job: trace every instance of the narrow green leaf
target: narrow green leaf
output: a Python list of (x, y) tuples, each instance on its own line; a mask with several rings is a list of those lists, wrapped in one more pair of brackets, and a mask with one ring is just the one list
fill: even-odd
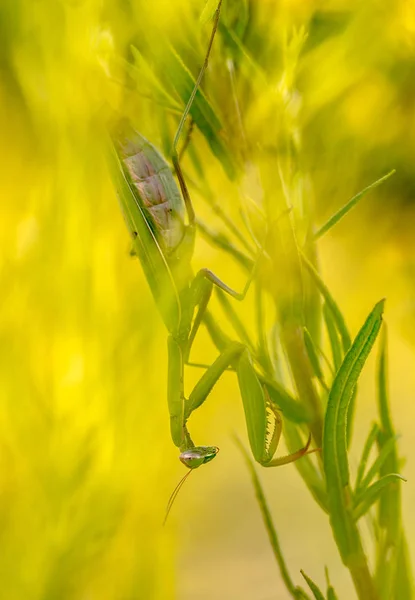
[(304, 337), (304, 341), (306, 349), (314, 374), (318, 379), (324, 383), (324, 375), (320, 365), (320, 363), (316, 347), (307, 328), (305, 326), (303, 329)]
[(378, 435), (379, 429), (378, 424), (374, 423), (369, 433), (363, 449), (362, 456), (358, 468), (356, 479), (355, 489), (357, 489), (360, 485), (366, 470), (367, 462), (371, 451), (376, 441)]
[[(401, 485), (396, 484), (385, 487), (379, 499), (378, 523), (380, 531), (379, 541), (377, 545), (376, 570), (376, 579), (378, 587), (381, 592), (381, 600), (388, 600), (392, 598), (404, 598), (409, 600), (413, 599), (413, 585), (410, 560), (407, 555), (401, 516)], [(378, 445), (381, 452), (389, 440), (393, 440), (393, 447), (380, 469), (381, 477), (398, 472), (400, 465), (395, 433), (390, 412), (388, 396), (387, 339), (387, 330), (385, 326), (382, 333), (378, 362), (377, 377), (378, 406), (380, 421), (380, 430), (378, 436)]]
[(194, 169), (196, 176), (200, 179), (205, 179), (205, 173), (204, 175), (203, 165), (196, 148), (195, 144), (189, 144), (187, 147), (187, 154), (188, 154)]
[(257, 354), (258, 362), (263, 369), (267, 373), (276, 375), (275, 371), (276, 371), (275, 367), (271, 359), (269, 345), (265, 329), (265, 313), (263, 299), (263, 291), (262, 287), (258, 281), (255, 281), (254, 287), (255, 293), (255, 316), (257, 335)]
[(363, 479), (360, 485), (356, 491), (356, 498), (363, 494), (365, 490), (369, 485), (376, 475), (380, 472), (382, 467), (386, 460), (393, 450), (396, 440), (395, 438), (390, 438), (382, 448), (379, 454)]
[(348, 485), (349, 481), (349, 472), (347, 456), (346, 431), (346, 422), (348, 406), (358, 379), (368, 356), (373, 346), (379, 332), (381, 326), (384, 307), (384, 300), (381, 300), (373, 309), (348, 352), (334, 381), (331, 389), (329, 401), (333, 401), (334, 409), (337, 404), (336, 419), (336, 447), (338, 462), (340, 469), (341, 481), (343, 485)]
[(397, 171), (394, 169), (376, 181), (365, 188), (357, 194), (329, 219), (314, 235), (314, 240), (319, 238), (330, 229), (344, 217), (359, 201), (363, 196), (371, 190), (375, 188), (388, 179)]
[(282, 551), (277, 534), (262, 486), (259, 479), (253, 462), (239, 439), (235, 436), (235, 441), (241, 452), (244, 458), (250, 473), (256, 496), (261, 512), (266, 530), (268, 534), (271, 547), (280, 570), (281, 576), (288, 591), (295, 600), (305, 599), (309, 598), (302, 590), (296, 587), (290, 576)]
[(351, 338), (349, 333), (343, 316), (337, 304), (331, 295), (327, 287), (323, 281), (320, 275), (314, 266), (304, 254), (300, 252), (300, 256), (304, 265), (307, 269), (324, 299), (328, 308), (332, 314), (335, 323), (341, 338), (344, 353), (349, 349), (351, 342)]
[(325, 570), (327, 585), (327, 600), (338, 600), (336, 593), (330, 582), (328, 569), (326, 565)]
[[(307, 277), (303, 281), (304, 293), (304, 324), (309, 332), (315, 346), (318, 350), (319, 354), (325, 359), (321, 351), (321, 340), (323, 320), (322, 317), (322, 308), (321, 295), (318, 288), (314, 283), (312, 279)], [(304, 253), (317, 271), (318, 265), (317, 246), (314, 241), (309, 239), (309, 233), (304, 248)]]
[(134, 60), (134, 64), (128, 63), (129, 73), (136, 82), (140, 93), (147, 93), (151, 95), (153, 101), (164, 107), (175, 111), (179, 113), (181, 109), (181, 104), (170, 94), (161, 81), (156, 75), (154, 69), (150, 66), (145, 58), (139, 50), (132, 44), (130, 48)]
[(251, 55), (238, 36), (232, 31), (223, 22), (219, 22), (219, 30), (227, 49), (233, 59), (244, 76), (252, 81), (256, 82), (263, 88), (269, 85), (265, 73), (260, 66)]
[(303, 570), (300, 570), (301, 573), (308, 585), (314, 596), (315, 600), (325, 600), (323, 593), (321, 591), (315, 582), (308, 576), (307, 576)]
[[(325, 487), (325, 483), (310, 456), (306, 455), (294, 463), (297, 469), (313, 497), (325, 513), (328, 513), (328, 499)], [(298, 431), (298, 427), (287, 419), (284, 422), (284, 435), (288, 449), (291, 454), (303, 445), (303, 440)]]
[[(385, 326), (382, 334), (378, 362), (377, 378), (378, 408), (381, 428), (378, 437), (380, 451), (390, 439), (395, 440), (391, 452), (381, 468), (381, 475), (398, 472), (400, 469), (397, 445), (396, 442), (396, 434), (394, 429), (390, 412), (388, 396), (387, 351), (387, 330)], [(381, 498), (379, 505), (379, 523), (382, 528), (386, 529), (387, 535), (386, 544), (391, 545), (395, 544), (401, 525), (401, 493), (400, 486), (394, 486), (387, 489)]]
[[(190, 114), (193, 120), (207, 141), (213, 153), (219, 161), (230, 179), (234, 178), (236, 174), (236, 167), (234, 159), (225, 142), (223, 134), (224, 128), (222, 123), (213, 107), (201, 89), (199, 88), (196, 93), (193, 103), (190, 109)], [(174, 89), (185, 105), (192, 94), (196, 80), (175, 50), (171, 47), (167, 47), (163, 59), (164, 66), (163, 69), (164, 75)]]
[(222, 330), (218, 324), (216, 320), (207, 309), (203, 318), (203, 322), (214, 345), (215, 345), (219, 352), (223, 352), (223, 351), (232, 341)]
[(401, 533), (398, 551), (397, 564), (394, 589), (391, 596), (397, 600), (412, 600), (414, 597), (414, 582), (413, 580), (411, 563), (408, 546), (404, 533)]
[(384, 324), (383, 332), (380, 339), (380, 348), (378, 360), (377, 378), (378, 390), (378, 407), (381, 426), (384, 433), (390, 437), (395, 435), (390, 412), (388, 397), (388, 383), (387, 348), (387, 328)]
[(200, 23), (203, 25), (207, 23), (212, 19), (217, 9), (219, 4), (218, 0), (207, 0), (203, 10), (200, 17)]
[(366, 360), (374, 344), (381, 325), (384, 302), (382, 299), (374, 308), (356, 337), (345, 358), (333, 382), (329, 396), (324, 425), (323, 450), (323, 460), (331, 511), (331, 521), (335, 537), (343, 559), (346, 563), (351, 555), (362, 552), (360, 538), (351, 518), (345, 496), (349, 482), (349, 470), (347, 454), (346, 424), (348, 408), (355, 387)]
[(226, 18), (224, 22), (232, 24), (232, 29), (235, 33), (238, 39), (244, 39), (245, 34), (250, 22), (250, 0), (227, 0), (225, 4), (225, 14)]
[(406, 481), (406, 479), (400, 475), (395, 473), (387, 474), (371, 485), (358, 497), (356, 506), (353, 511), (353, 516), (356, 521), (364, 515), (377, 500), (386, 487), (387, 486), (399, 480)]
[(331, 585), (327, 590), (327, 600), (338, 600), (338, 598), (334, 589)]
[(232, 303), (229, 299), (229, 296), (222, 290), (216, 288), (217, 297), (229, 321), (242, 342), (244, 342), (252, 351), (253, 347), (253, 343), (244, 325), (238, 315)]
[(351, 399), (349, 405), (347, 417), (347, 447), (350, 448), (352, 437), (354, 421), (355, 408), (357, 395), (357, 384), (353, 391)]
[(228, 236), (222, 232), (213, 231), (203, 222), (199, 219), (197, 219), (197, 225), (200, 232), (211, 244), (226, 252), (235, 259), (236, 259), (238, 263), (248, 271), (252, 270), (254, 263), (254, 261), (248, 257), (232, 243)]
[(330, 344), (333, 359), (334, 371), (337, 372), (342, 362), (343, 354), (342, 347), (341, 347), (338, 333), (332, 313), (328, 307), (327, 303), (324, 303), (323, 310), (323, 314), (325, 322)]
[[(340, 343), (338, 333), (339, 329), (336, 325), (334, 314), (326, 300), (323, 306), (323, 314), (331, 347), (335, 373), (338, 370), (343, 359), (344, 352), (346, 351), (346, 345), (343, 339), (343, 349)], [(347, 446), (350, 447), (354, 421), (354, 413), (357, 388), (355, 388), (349, 405), (347, 420)]]

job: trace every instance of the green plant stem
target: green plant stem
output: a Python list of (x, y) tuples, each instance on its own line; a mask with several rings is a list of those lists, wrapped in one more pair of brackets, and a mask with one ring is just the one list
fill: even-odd
[(281, 548), (278, 537), (263, 490), (253, 463), (249, 455), (239, 439), (235, 437), (236, 442), (243, 455), (250, 472), (256, 495), (273, 552), (275, 558), (278, 564), (283, 581), (288, 591), (294, 600), (306, 600), (310, 598), (303, 590), (295, 585), (289, 573)]
[[(303, 340), (301, 328), (292, 326), (283, 328), (283, 336), (289, 360), (293, 367), (293, 373), (299, 393), (303, 399), (308, 394), (308, 404), (312, 406), (319, 406), (317, 397), (312, 398), (315, 393), (314, 387), (309, 385), (311, 381), (310, 367)], [(359, 600), (379, 600), (379, 596), (376, 590), (361, 543), (357, 527), (350, 513), (350, 520), (349, 525), (353, 530), (358, 543), (358, 547), (348, 561), (346, 565), (351, 574)], [(221, 350), (230, 340), (208, 312), (203, 319), (214, 344)], [(320, 415), (320, 423), (317, 418), (314, 422), (314, 434), (317, 439), (322, 439), (322, 421)], [(274, 553), (276, 547), (273, 545)]]
[(321, 403), (313, 385), (311, 368), (305, 345), (301, 326), (289, 322), (282, 326), (281, 335), (297, 390), (298, 397), (312, 410), (313, 420), (310, 424), (310, 428), (315, 442), (318, 447), (322, 447), (323, 420)]
[(356, 564), (348, 565), (359, 600), (379, 600), (379, 596), (375, 586), (367, 564), (367, 560), (362, 549), (361, 560)]

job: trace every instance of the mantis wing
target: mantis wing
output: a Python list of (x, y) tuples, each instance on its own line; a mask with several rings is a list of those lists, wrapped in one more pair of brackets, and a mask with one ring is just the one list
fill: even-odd
[(111, 141), (110, 160), (111, 170), (122, 212), (129, 231), (133, 241), (134, 249), (139, 259), (159, 311), (167, 328), (171, 332), (177, 330), (180, 322), (181, 313), (179, 297), (171, 272), (158, 242), (152, 230), (143, 208), (143, 203), (140, 199), (138, 190), (133, 184), (124, 169), (113, 143)]

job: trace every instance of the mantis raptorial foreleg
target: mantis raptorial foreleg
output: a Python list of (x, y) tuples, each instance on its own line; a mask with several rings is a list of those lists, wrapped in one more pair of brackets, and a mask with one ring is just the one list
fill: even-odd
[(279, 413), (271, 402), (264, 386), (260, 383), (247, 348), (238, 342), (231, 342), (220, 354), (199, 380), (186, 400), (184, 394), (182, 373), (184, 368), (183, 356), (178, 345), (173, 339), (169, 337), (169, 389), (171, 429), (173, 439), (182, 452), (180, 459), (191, 469), (206, 463), (205, 456), (206, 449), (210, 457), (213, 447), (195, 447), (188, 432), (187, 422), (193, 412), (203, 404), (222, 375), (232, 365), (236, 371), (244, 409), (249, 441), (253, 455), (256, 461), (264, 466), (279, 466), (296, 460), (308, 452), (309, 442), (295, 453), (284, 457), (273, 459), (281, 435), (282, 423)]

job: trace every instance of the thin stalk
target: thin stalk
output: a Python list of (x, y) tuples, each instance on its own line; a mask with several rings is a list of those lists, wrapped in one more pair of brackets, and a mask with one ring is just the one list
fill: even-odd
[(288, 323), (282, 326), (281, 335), (297, 390), (299, 398), (305, 404), (312, 410), (313, 420), (310, 424), (310, 428), (315, 442), (318, 447), (322, 446), (323, 419), (321, 403), (314, 386), (312, 379), (312, 372), (304, 341), (301, 326)]
[(235, 441), (244, 457), (251, 476), (259, 506), (261, 511), (264, 522), (269, 538), (271, 547), (279, 568), (282, 579), (289, 593), (294, 600), (309, 600), (309, 596), (300, 588), (295, 585), (289, 573), (287, 565), (284, 559), (276, 530), (272, 518), (263, 490), (253, 463), (250, 457), (239, 439), (235, 436)]

